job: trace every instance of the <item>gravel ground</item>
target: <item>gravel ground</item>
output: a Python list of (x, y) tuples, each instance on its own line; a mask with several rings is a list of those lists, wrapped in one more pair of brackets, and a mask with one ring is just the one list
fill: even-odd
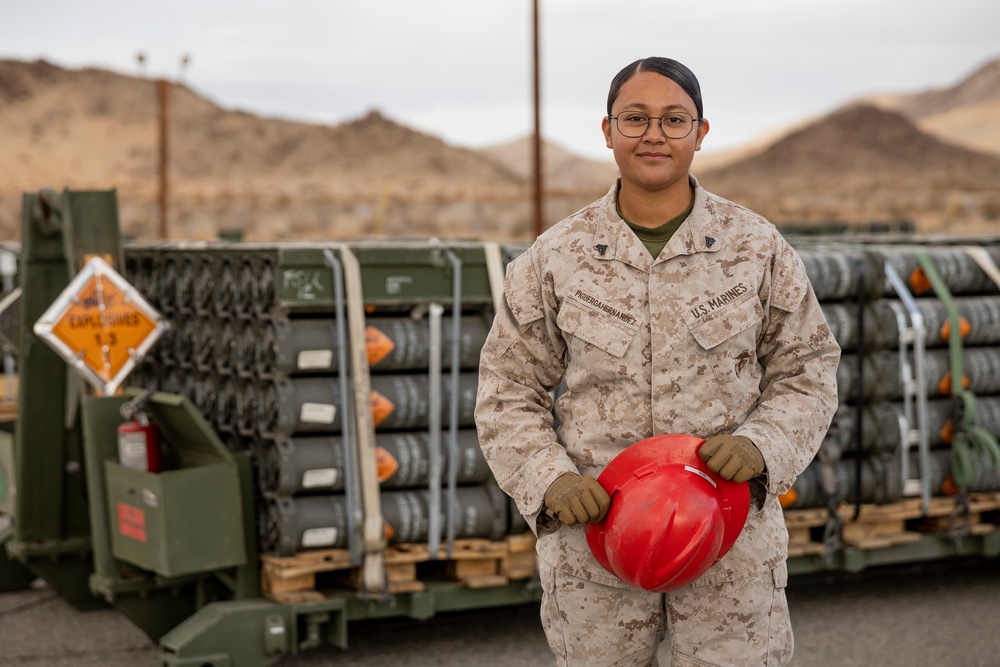
[[(939, 564), (871, 569), (859, 574), (803, 575), (792, 577), (788, 593), (796, 639), (795, 667), (952, 667), (994, 667), (1000, 663), (1000, 637), (996, 623), (997, 602), (1000, 598), (1000, 571), (995, 560), (972, 560)], [(348, 632), (350, 647), (346, 652), (327, 646), (280, 659), (276, 667), (317, 667), (321, 666), (412, 667), (487, 665), (491, 667), (550, 667), (554, 664), (539, 625), (537, 603), (494, 610), (443, 614), (425, 621), (389, 620), (352, 623)], [(0, 594), (0, 664), (29, 667), (158, 667), (159, 649), (116, 609), (77, 612), (41, 583), (28, 591)], [(670, 666), (666, 645), (660, 650), (661, 667)]]

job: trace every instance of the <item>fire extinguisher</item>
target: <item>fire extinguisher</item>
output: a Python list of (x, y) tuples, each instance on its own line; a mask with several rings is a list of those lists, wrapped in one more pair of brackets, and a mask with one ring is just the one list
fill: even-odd
[(151, 423), (145, 410), (145, 403), (153, 390), (149, 390), (132, 400), (123, 404), (120, 410), (121, 415), (126, 421), (117, 427), (119, 463), (123, 466), (155, 473), (162, 472), (162, 462), (159, 432), (155, 424)]

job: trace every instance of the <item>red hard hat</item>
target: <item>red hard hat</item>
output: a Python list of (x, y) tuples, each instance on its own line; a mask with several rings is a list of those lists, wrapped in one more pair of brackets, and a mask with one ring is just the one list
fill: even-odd
[(730, 549), (740, 535), (749, 512), (750, 502), (749, 484), (725, 480), (709, 470), (697, 455), (697, 449), (705, 440), (693, 436), (668, 434), (642, 440), (620, 452), (597, 478), (613, 500), (604, 522), (585, 525), (585, 534), (592, 553), (605, 569), (625, 581), (645, 590), (662, 593), (679, 588), (696, 580)]

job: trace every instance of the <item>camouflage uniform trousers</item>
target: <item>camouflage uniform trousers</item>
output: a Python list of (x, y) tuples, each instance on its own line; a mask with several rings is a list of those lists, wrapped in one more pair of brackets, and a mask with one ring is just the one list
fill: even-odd
[(669, 633), (671, 644), (671, 667), (780, 667), (789, 664), (793, 650), (793, 638), (785, 592), (787, 568), (784, 563), (769, 571), (742, 579), (715, 585), (691, 585), (665, 594), (653, 593), (634, 588), (616, 588), (581, 579), (560, 571), (544, 562), (539, 562), (543, 592), (541, 618), (546, 637), (560, 667), (657, 667), (657, 652), (660, 644)]

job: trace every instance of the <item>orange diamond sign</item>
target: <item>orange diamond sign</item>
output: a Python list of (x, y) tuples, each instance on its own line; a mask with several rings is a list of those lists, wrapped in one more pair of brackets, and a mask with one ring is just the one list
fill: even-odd
[(119, 274), (101, 257), (93, 257), (34, 326), (35, 332), (75, 367), (93, 385), (106, 395), (113, 394), (145, 353), (160, 336), (165, 325), (159, 313)]
[(384, 332), (372, 325), (368, 325), (365, 330), (365, 336), (366, 348), (369, 366), (375, 366), (389, 355), (396, 347), (394, 342)]

